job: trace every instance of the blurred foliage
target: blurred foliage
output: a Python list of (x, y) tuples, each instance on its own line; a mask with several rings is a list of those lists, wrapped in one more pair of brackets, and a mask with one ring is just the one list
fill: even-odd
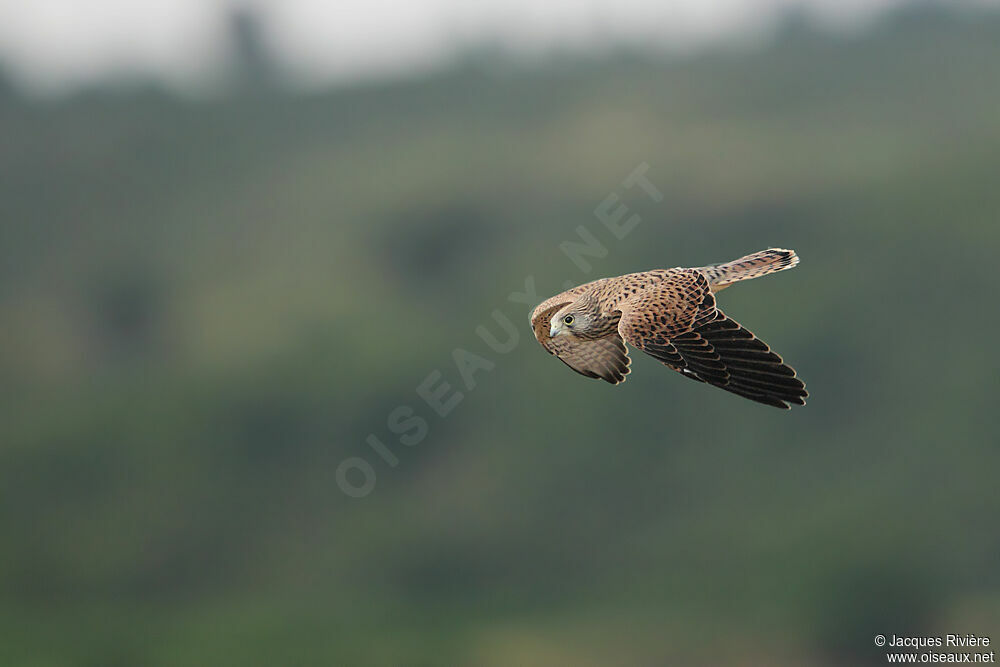
[[(339, 665), (881, 664), (874, 634), (989, 633), (1000, 627), (1000, 496), (996, 492), (1000, 431), (988, 405), (998, 396), (995, 339), (1000, 196), (1000, 17), (916, 9), (898, 15), (858, 37), (829, 37), (793, 23), (766, 49), (657, 62), (627, 53), (592, 61), (558, 59), (528, 68), (485, 58), (432, 77), (310, 94), (284, 93), (268, 72), (264, 89), (196, 103), (152, 89), (100, 89), (57, 102), (28, 101), (0, 83), (0, 536), (0, 662), (12, 665)], [(688, 382), (636, 353), (629, 383), (615, 389), (574, 375), (534, 344), (527, 323), (528, 306), (507, 300), (532, 275), (543, 297), (573, 282), (649, 268), (723, 261), (772, 245), (796, 248), (803, 260), (798, 270), (728, 290), (721, 307), (778, 349), (810, 385), (810, 405), (785, 414)], [(441, 419), (415, 393), (431, 370), (462, 389), (451, 351), (458, 346), (495, 362), (449, 417)], [(336, 487), (336, 466), (351, 455), (367, 458), (378, 474), (371, 496), (351, 500)], [(610, 250), (586, 275), (558, 249), (583, 224)], [(643, 219), (633, 234), (617, 242), (593, 214), (611, 192)], [(427, 438), (411, 448), (390, 432), (386, 418), (399, 405), (411, 406), (430, 425)], [(495, 331), (494, 308), (521, 326), (515, 351), (496, 355), (474, 333), (480, 323)], [(658, 204), (620, 181), (642, 162), (665, 199)], [(364, 442), (373, 433), (400, 459), (391, 469)]]

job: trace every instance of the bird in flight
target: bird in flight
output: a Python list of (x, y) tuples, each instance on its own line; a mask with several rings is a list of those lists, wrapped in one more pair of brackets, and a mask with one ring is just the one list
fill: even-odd
[(625, 343), (640, 349), (686, 377), (709, 384), (751, 400), (787, 410), (791, 404), (804, 405), (808, 392), (791, 368), (761, 340), (717, 308), (714, 294), (735, 283), (795, 267), (800, 259), (793, 250), (772, 248), (726, 263), (704, 267), (661, 269), (598, 280), (578, 286), (548, 299), (534, 309), (531, 318), (534, 334), (543, 347), (579, 374), (617, 384), (624, 382), (631, 362)]

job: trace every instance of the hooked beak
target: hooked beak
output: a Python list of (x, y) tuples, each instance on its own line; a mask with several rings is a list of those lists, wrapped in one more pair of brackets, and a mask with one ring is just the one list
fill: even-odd
[(550, 326), (550, 338), (556, 337), (561, 331), (559, 323), (553, 322)]

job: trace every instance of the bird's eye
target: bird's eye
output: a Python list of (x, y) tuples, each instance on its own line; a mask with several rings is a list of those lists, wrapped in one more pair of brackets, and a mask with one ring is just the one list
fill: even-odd
[(573, 315), (568, 315), (566, 316), (565, 316), (563, 322), (567, 325), (572, 325), (575, 320), (575, 319)]

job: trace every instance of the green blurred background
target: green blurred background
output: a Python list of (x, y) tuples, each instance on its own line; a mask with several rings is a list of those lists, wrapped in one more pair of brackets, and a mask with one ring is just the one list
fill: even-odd
[[(972, 633), (1000, 638), (1000, 428), (996, 417), (1000, 176), (1000, 13), (916, 6), (892, 13), (862, 33), (833, 36), (790, 18), (767, 46), (663, 59), (624, 49), (599, 57), (549, 57), (526, 63), (484, 49), (443, 70), (410, 78), (307, 91), (286, 88), (249, 31), (239, 33), (236, 85), (209, 99), (191, 99), (154, 84), (102, 86), (43, 100), (0, 78), (0, 660), (3, 665), (817, 665), (885, 664), (872, 636)], [(527, 306), (508, 300), (533, 275), (540, 298), (605, 274), (724, 261), (769, 246), (793, 247), (803, 260), (795, 271), (738, 286), (720, 296), (721, 307), (777, 349), (810, 386), (810, 405), (784, 413), (690, 382), (636, 352), (629, 382), (616, 388), (577, 376), (543, 352), (530, 335)], [(614, 192), (643, 222), (620, 242), (595, 218), (594, 208)], [(435, 370), (466, 398), (444, 419), (419, 398), (415, 388)], [(375, 489), (358, 499), (341, 492), (336, 469), (350, 456), (367, 459), (376, 475)], [(586, 275), (559, 248), (582, 225), (609, 248)], [(408, 447), (390, 429), (386, 418), (402, 404), (427, 421), (427, 437)], [(516, 324), (521, 338), (511, 353), (495, 354), (474, 332), (481, 323), (503, 339), (494, 308)], [(467, 392), (451, 353), (461, 347), (493, 363)], [(663, 202), (620, 184), (642, 162)], [(365, 442), (372, 433), (399, 458), (391, 468)]]

